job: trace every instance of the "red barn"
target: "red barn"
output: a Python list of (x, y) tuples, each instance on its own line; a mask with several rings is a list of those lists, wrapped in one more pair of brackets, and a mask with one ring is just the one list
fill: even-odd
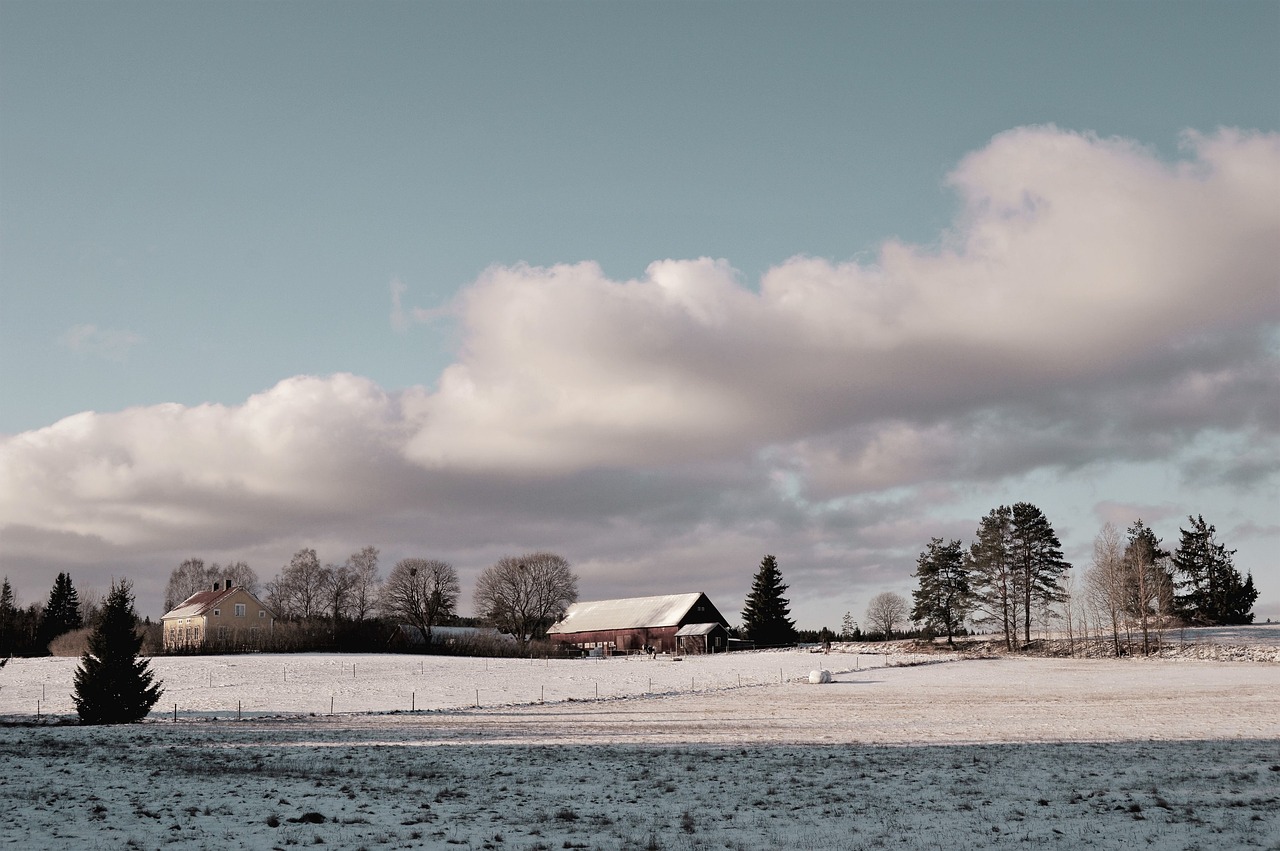
[(706, 596), (700, 592), (683, 594), (573, 603), (559, 622), (550, 628), (547, 635), (552, 641), (575, 646), (589, 651), (598, 649), (602, 652), (639, 652), (651, 647), (658, 652), (686, 653), (723, 652), (727, 650), (728, 623)]

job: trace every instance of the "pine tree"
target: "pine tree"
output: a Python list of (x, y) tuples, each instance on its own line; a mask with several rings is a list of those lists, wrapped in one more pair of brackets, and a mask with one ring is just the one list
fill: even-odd
[(142, 638), (138, 631), (130, 584), (125, 580), (113, 584), (105, 602), (101, 619), (89, 638), (89, 647), (75, 673), (73, 699), (82, 724), (108, 724), (136, 722), (145, 717), (162, 693), (161, 683), (155, 682), (147, 661), (139, 658)]
[(949, 646), (954, 648), (954, 635), (962, 626), (970, 605), (971, 594), (968, 571), (963, 554), (961, 541), (955, 540), (945, 544), (942, 538), (933, 538), (925, 551), (920, 554), (915, 575), (920, 586), (912, 593), (914, 603), (910, 618), (932, 630), (944, 632)]
[(988, 513), (981, 521), (969, 553), (968, 561), (973, 597), (975, 623), (995, 624), (1004, 638), (1006, 649), (1013, 650), (1018, 630), (1018, 603), (1013, 561), (1012, 546), (1013, 525), (1012, 510), (1007, 506), (999, 506)]
[(1034, 602), (1046, 606), (1062, 599), (1061, 577), (1071, 566), (1064, 560), (1060, 542), (1050, 523), (1039, 508), (1029, 503), (1016, 503), (1012, 509), (1012, 549), (1015, 583), (1021, 595), (1024, 640), (1030, 643), (1030, 629)]
[(774, 555), (766, 555), (762, 561), (742, 613), (743, 621), (748, 637), (760, 646), (778, 645), (792, 643), (796, 636), (794, 623), (789, 617), (789, 602), (782, 594), (790, 587), (784, 584)]
[(78, 596), (68, 573), (59, 573), (51, 590), (40, 624), (39, 639), (41, 646), (46, 648), (51, 641), (59, 636), (82, 627), (83, 625)]
[(1244, 582), (1231, 561), (1235, 551), (1216, 541), (1216, 528), (1205, 522), (1202, 516), (1188, 517), (1192, 529), (1181, 529), (1181, 542), (1173, 557), (1174, 567), (1183, 578), (1177, 585), (1184, 592), (1179, 594), (1176, 601), (1180, 614), (1195, 623), (1235, 625), (1253, 623), (1252, 606), (1258, 596), (1250, 575)]

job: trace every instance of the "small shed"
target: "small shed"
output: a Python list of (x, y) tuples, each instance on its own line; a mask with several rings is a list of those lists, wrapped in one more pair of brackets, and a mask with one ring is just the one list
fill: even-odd
[(724, 652), (728, 646), (728, 630), (723, 624), (716, 622), (687, 624), (679, 628), (675, 634), (678, 652), (687, 655), (720, 652)]
[[(724, 652), (727, 648), (728, 623), (703, 592), (681, 594), (580, 602), (571, 605), (561, 620), (549, 629), (548, 638), (555, 642), (602, 654), (617, 652)], [(680, 637), (676, 634), (686, 627), (693, 630)], [(685, 639), (689, 649), (683, 649), (681, 641)]]

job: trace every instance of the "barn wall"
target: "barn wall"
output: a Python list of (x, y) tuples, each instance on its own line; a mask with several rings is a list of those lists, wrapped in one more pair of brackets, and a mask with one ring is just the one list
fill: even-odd
[(617, 630), (608, 630), (558, 634), (550, 635), (551, 639), (558, 642), (586, 648), (601, 645), (608, 645), (613, 652), (638, 652), (646, 645), (655, 647), (658, 652), (676, 652), (675, 633), (679, 627), (671, 626)]

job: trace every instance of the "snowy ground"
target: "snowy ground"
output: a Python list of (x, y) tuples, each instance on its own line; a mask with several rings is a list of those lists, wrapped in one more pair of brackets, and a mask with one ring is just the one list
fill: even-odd
[[(164, 708), (147, 724), (100, 729), (34, 723), (36, 706), (66, 716), (73, 659), (12, 660), (0, 673), (0, 799), (0, 845), (22, 848), (139, 847), (281, 848), (321, 844), (340, 848), (609, 849), (922, 848), (1055, 848), (1280, 849), (1280, 664), (1262, 662), (924, 657), (786, 652), (737, 653), (713, 658), (523, 661), (404, 656), (244, 656), (153, 660), (165, 684)], [(809, 686), (806, 674), (817, 667), (833, 670), (835, 683)]]

